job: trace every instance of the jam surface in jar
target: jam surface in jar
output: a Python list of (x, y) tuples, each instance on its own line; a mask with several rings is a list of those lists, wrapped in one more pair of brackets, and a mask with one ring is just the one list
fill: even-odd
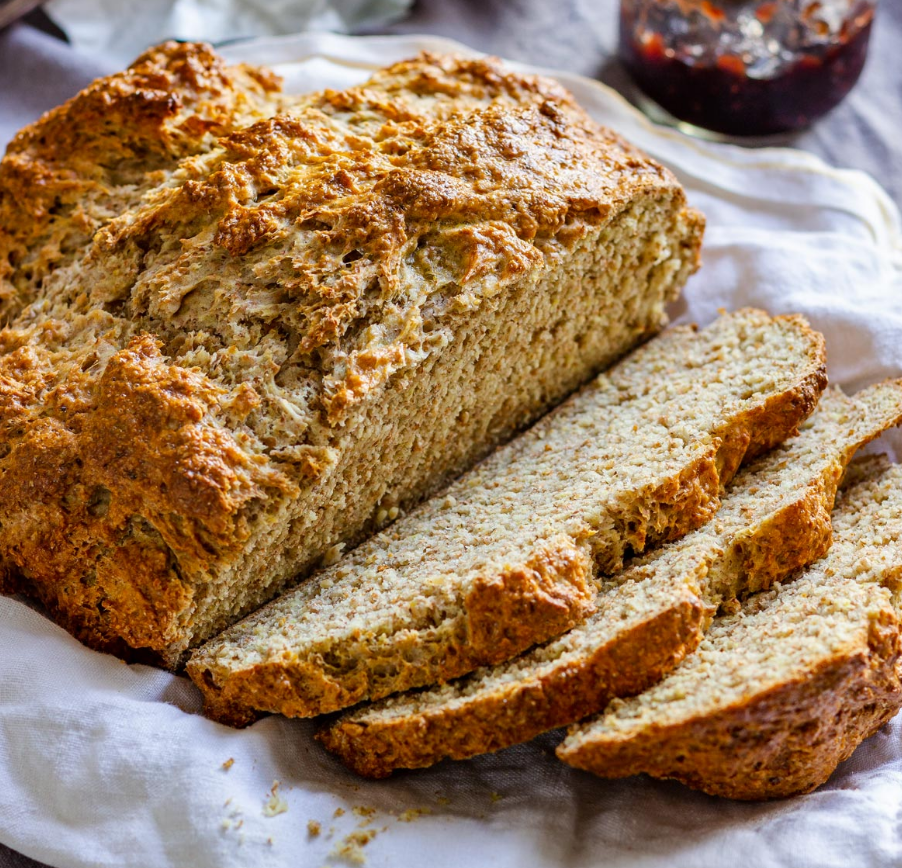
[(874, 0), (646, 0), (621, 0), (620, 55), (643, 92), (674, 117), (712, 131), (735, 136), (763, 136), (803, 129), (836, 106), (854, 86), (864, 65), (874, 12)]

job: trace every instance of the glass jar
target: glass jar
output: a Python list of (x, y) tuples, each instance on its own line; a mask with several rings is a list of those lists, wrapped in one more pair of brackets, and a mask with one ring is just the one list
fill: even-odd
[(643, 94), (673, 117), (703, 129), (730, 136), (767, 136), (803, 129), (836, 106), (853, 87), (863, 68), (877, 0), (625, 0), (621, 0), (620, 55)]

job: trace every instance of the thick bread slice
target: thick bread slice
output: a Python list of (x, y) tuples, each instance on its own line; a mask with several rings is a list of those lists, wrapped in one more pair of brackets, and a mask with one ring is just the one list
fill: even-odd
[(577, 721), (602, 709), (613, 697), (633, 695), (655, 683), (697, 645), (715, 604), (768, 586), (823, 555), (830, 543), (830, 514), (839, 479), (854, 450), (902, 419), (902, 385), (901, 381), (873, 387), (849, 399), (836, 390), (828, 391), (798, 436), (754, 462), (736, 476), (716, 516), (700, 529), (646, 557), (610, 582), (597, 598), (597, 613), (562, 637), (497, 667), (483, 667), (469, 676), (446, 685), (387, 699), (349, 712), (322, 729), (316, 737), (354, 771), (369, 777), (384, 777), (396, 768), (420, 768), (445, 758), (462, 759), (523, 742), (544, 731)]
[(720, 486), (732, 477), (744, 456), (755, 456), (785, 439), (812, 410), (824, 385), (823, 340), (799, 317), (772, 318), (756, 310), (725, 316), (699, 334), (690, 328), (674, 329), (640, 349), (426, 505), (359, 547), (334, 567), (207, 643), (193, 655), (187, 670), (204, 693), (209, 714), (233, 722), (247, 721), (257, 710), (278, 711), (290, 716), (310, 716), (340, 709), (356, 702), (459, 676), (483, 664), (500, 662), (573, 626), (594, 608), (593, 571), (616, 572), (626, 555), (679, 536), (703, 523), (718, 508)]
[(837, 765), (902, 707), (900, 616), (902, 577), (902, 466), (873, 460), (861, 481), (841, 493), (833, 515), (834, 543), (826, 556), (790, 585), (750, 598), (735, 615), (718, 617), (699, 649), (658, 685), (634, 699), (613, 702), (601, 717), (574, 728), (558, 749), (558, 756), (567, 763), (609, 778), (642, 773), (679, 780), (706, 793), (741, 799), (776, 798), (807, 792), (825, 782)]
[(207, 46), (166, 44), (145, 54), (129, 71), (101, 80), (15, 137), (0, 170), (0, 373), (0, 583), (40, 598), (62, 624), (93, 647), (177, 664), (189, 649), (249, 612), (455, 477), (664, 325), (664, 308), (698, 265), (703, 221), (671, 173), (595, 122), (553, 81), (517, 74), (496, 61), (425, 55), (380, 72), (360, 87), (291, 97), (265, 69), (226, 66)]

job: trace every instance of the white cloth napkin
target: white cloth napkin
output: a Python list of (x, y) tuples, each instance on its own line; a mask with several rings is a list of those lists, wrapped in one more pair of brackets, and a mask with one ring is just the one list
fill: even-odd
[[(553, 757), (554, 734), (495, 755), (373, 782), (356, 779), (311, 741), (312, 724), (270, 717), (238, 732), (201, 718), (198, 695), (186, 679), (89, 651), (24, 603), (0, 598), (0, 842), (59, 868), (228, 868), (248, 865), (271, 868), (346, 864), (337, 851), (354, 843), (348, 835), (377, 832), (362, 850), (371, 868), (408, 865), (534, 868), (595, 865), (682, 868), (898, 866), (902, 861), (902, 720), (898, 719), (864, 744), (818, 793), (774, 804), (744, 804), (709, 798), (675, 784), (639, 779), (607, 783), (562, 765)], [(563, 76), (564, 82), (599, 120), (613, 125), (672, 167), (709, 220), (703, 267), (673, 312), (682, 320), (711, 321), (719, 308), (760, 305), (774, 312), (802, 311), (827, 335), (831, 378), (852, 390), (886, 376), (902, 374), (902, 250), (898, 212), (876, 184), (860, 174), (837, 171), (800, 152), (716, 148), (653, 128), (616, 96), (590, 81)], [(461, 48), (437, 39), (307, 36), (232, 47), (230, 58), (274, 63), (292, 87), (340, 86), (363, 79), (370, 68), (428, 49)], [(881, 444), (902, 459), (902, 439), (897, 434)], [(320, 835), (310, 835), (308, 821), (320, 823)]]
[(80, 51), (115, 61), (122, 66), (127, 65), (149, 45), (169, 39), (196, 40), (216, 43), (251, 37), (271, 36), (308, 31), (331, 31), (347, 33), (356, 28), (378, 28), (400, 19), (408, 10), (414, 0), (242, 0), (142, 0), (138, 3), (119, 0), (51, 0), (43, 9), (66, 34), (70, 42)]

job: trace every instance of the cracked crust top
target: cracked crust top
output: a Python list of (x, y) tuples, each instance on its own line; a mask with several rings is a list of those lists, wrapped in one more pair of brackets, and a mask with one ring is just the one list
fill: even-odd
[(143, 646), (164, 650), (189, 632), (190, 594), (238, 561), (248, 540), (297, 492), (308, 489), (340, 460), (334, 444), (354, 405), (375, 400), (393, 373), (414, 369), (449, 343), (452, 326), (514, 282), (533, 280), (643, 190), (675, 202), (694, 240), (686, 254), (695, 268), (701, 217), (683, 208), (685, 195), (668, 171), (590, 119), (554, 81), (512, 73), (496, 61), (425, 55), (383, 70), (362, 86), (297, 97), (281, 93), (277, 78), (262, 68), (228, 67), (205, 45), (167, 43), (146, 53), (125, 72), (101, 80), (17, 135), (0, 166), (0, 414), (0, 569), (5, 585), (34, 590), (82, 638), (97, 647)]

